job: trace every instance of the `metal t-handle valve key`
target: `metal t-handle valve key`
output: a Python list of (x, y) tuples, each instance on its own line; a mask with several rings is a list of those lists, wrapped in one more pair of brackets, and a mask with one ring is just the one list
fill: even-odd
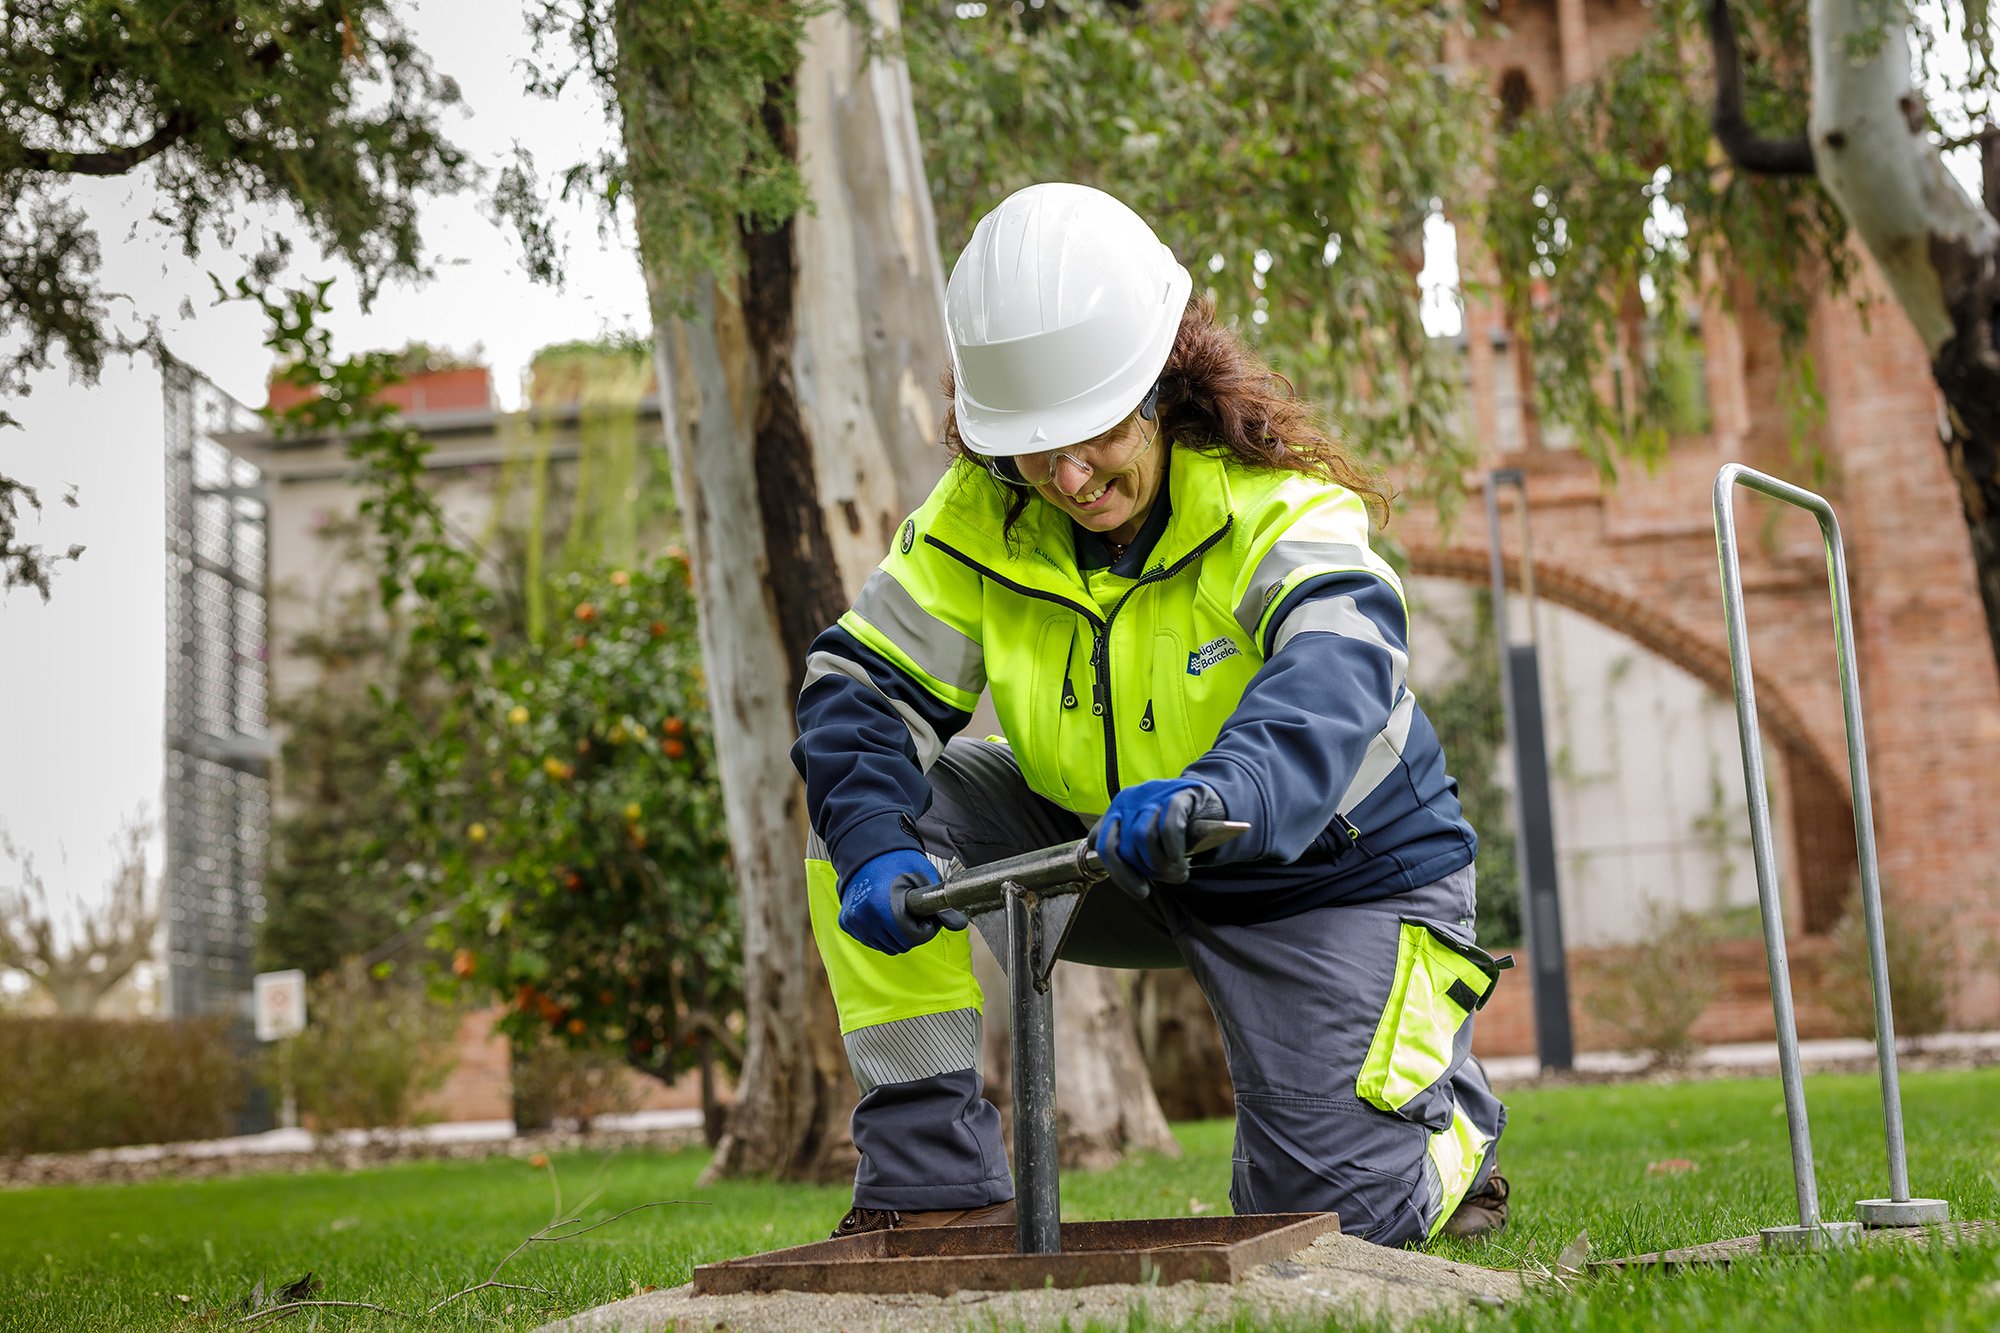
[[(1108, 874), (1088, 838), (959, 871), (937, 885), (910, 893), (904, 906), (913, 917), (955, 909), (968, 915), (1006, 968), (1009, 977), (1018, 1251), (1025, 1254), (1061, 1252), (1054, 1073), (1052, 971), (1085, 892)], [(1250, 830), (1245, 822), (1199, 820), (1190, 827), (1189, 856), (1213, 848)]]

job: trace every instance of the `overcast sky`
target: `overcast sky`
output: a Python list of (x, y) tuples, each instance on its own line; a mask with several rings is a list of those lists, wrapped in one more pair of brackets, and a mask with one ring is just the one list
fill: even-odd
[[(128, 814), (159, 811), (164, 657), (164, 588), (161, 385), (152, 365), (115, 362), (95, 387), (70, 384), (66, 370), (41, 375), (28, 400), (6, 404), (26, 429), (0, 431), (0, 470), (39, 488), (46, 510), (26, 535), (56, 550), (78, 541), (89, 549), (78, 563), (64, 566), (46, 606), (32, 589), (0, 595), (0, 823), (33, 855), (52, 892), (95, 894), (116, 860), (108, 843)], [(645, 293), (625, 235), (601, 244), (596, 216), (587, 208), (558, 208), (568, 233), (567, 287), (560, 293), (527, 282), (509, 239), (463, 198), (439, 202), (425, 216), (425, 239), (439, 276), (425, 286), (388, 288), (365, 316), (357, 306), (352, 276), (331, 262), (301, 262), (297, 274), (334, 277), (336, 351), (399, 346), (412, 339), (465, 351), (482, 344), (504, 406), (518, 403), (520, 376), (534, 350), (551, 342), (645, 328)], [(104, 288), (119, 293), (122, 322), (155, 315), (171, 350), (248, 404), (261, 404), (268, 366), (258, 316), (241, 305), (214, 307), (209, 272), (229, 281), (242, 269), (235, 255), (219, 246), (190, 261), (147, 220), (152, 195), (142, 182), (101, 180), (74, 192), (102, 239)], [(517, 5), (473, 0), (424, 0), (405, 8), (419, 43), (464, 90), (465, 107), (447, 122), (457, 142), (488, 166), (510, 160), (517, 139), (532, 152), (545, 178), (598, 151), (609, 134), (597, 102), (579, 88), (555, 105), (525, 96), (517, 63), (530, 53)], [(0, 884), (13, 882), (12, 868), (0, 861)], [(58, 503), (74, 485), (79, 508)]]

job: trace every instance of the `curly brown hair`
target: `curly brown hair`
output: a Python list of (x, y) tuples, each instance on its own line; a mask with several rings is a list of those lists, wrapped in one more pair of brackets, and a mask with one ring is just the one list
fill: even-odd
[[(1289, 380), (1268, 368), (1237, 334), (1217, 321), (1212, 301), (1198, 297), (1189, 302), (1161, 376), (1157, 415), (1161, 430), (1173, 445), (1208, 454), (1228, 456), (1249, 467), (1295, 471), (1340, 485), (1362, 497), (1380, 526), (1387, 524), (1391, 495), (1384, 480), (1359, 462), (1334, 438), (1314, 405), (1298, 396)], [(953, 458), (967, 457), (953, 411), (954, 375), (948, 362), (939, 383), (946, 402), (941, 439)], [(1009, 531), (1025, 510), (1033, 492), (1018, 490), (1004, 520)]]

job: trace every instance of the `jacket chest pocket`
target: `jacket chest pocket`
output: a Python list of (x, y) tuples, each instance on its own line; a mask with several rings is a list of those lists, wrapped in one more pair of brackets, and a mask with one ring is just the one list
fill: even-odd
[(1174, 629), (1159, 628), (1151, 635), (1151, 653), (1146, 676), (1144, 701), (1135, 703), (1143, 711), (1139, 723), (1140, 730), (1150, 737), (1162, 776), (1176, 775), (1199, 755), (1202, 747), (1197, 744), (1186, 683), (1187, 648), (1184, 638)]
[(1028, 736), (1009, 738), (1032, 788), (1061, 803), (1068, 803), (1081, 785), (1079, 772), (1072, 771), (1102, 745), (1092, 739), (1102, 726), (1091, 710), (1093, 685), (1089, 677), (1090, 629), (1076, 617), (1055, 615), (1041, 621), (1033, 646)]

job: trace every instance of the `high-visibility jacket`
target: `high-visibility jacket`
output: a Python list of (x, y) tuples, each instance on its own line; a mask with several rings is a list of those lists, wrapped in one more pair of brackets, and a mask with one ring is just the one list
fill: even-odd
[(1161, 496), (1132, 547), (1114, 563), (1100, 540), (1051, 505), (1032, 499), (1010, 533), (1003, 524), (1012, 490), (971, 464), (954, 465), (901, 532), (852, 608), (814, 643), (801, 696), (794, 761), (806, 781), (810, 816), (842, 881), (875, 854), (919, 844), (912, 824), (930, 798), (923, 775), (987, 690), (1029, 786), (1089, 821), (1123, 785), (1184, 774), (1215, 788), (1231, 818), (1249, 821), (1253, 832), (1216, 851), (1176, 896), (1211, 919), (1268, 920), (1329, 902), (1369, 901), (1432, 882), (1473, 861), (1477, 840), (1463, 817), (1434, 732), (1407, 686), (1407, 610), (1396, 573), (1367, 546), (1367, 514), (1360, 497), (1333, 483), (1176, 447)]

